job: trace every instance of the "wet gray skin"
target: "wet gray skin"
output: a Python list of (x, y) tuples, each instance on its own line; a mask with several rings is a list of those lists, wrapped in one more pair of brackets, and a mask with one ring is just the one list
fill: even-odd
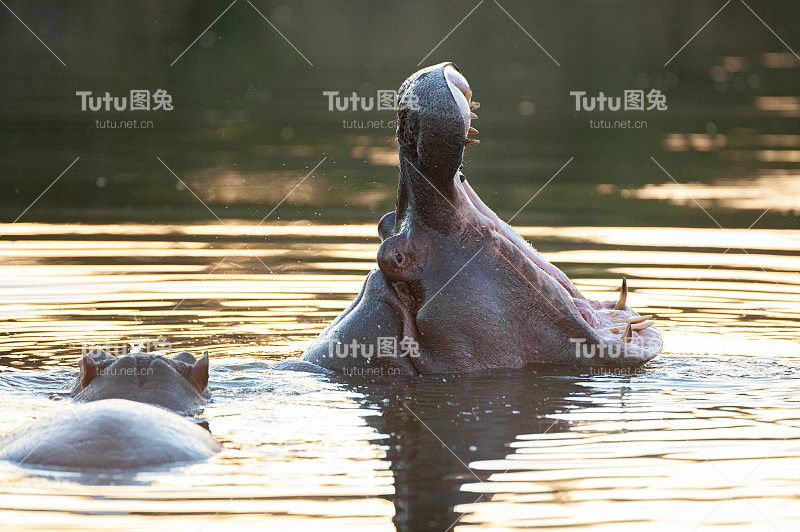
[[(303, 355), (301, 359), (335, 371), (416, 374), (466, 372), (484, 368), (517, 367), (538, 362), (586, 365), (625, 366), (641, 364), (660, 353), (662, 339), (647, 316), (641, 316), (627, 306), (627, 287), (624, 282), (619, 301), (598, 302), (586, 299), (564, 273), (547, 261), (482, 202), (465, 178), (462, 164), (465, 146), (478, 143), (469, 137), (475, 104), (468, 83), (452, 63), (441, 63), (416, 72), (400, 86), (397, 137), (399, 142), (400, 172), (396, 210), (383, 218), (378, 227), (382, 241), (377, 258), (379, 268), (370, 272), (357, 299), (324, 331)], [(355, 345), (378, 346), (379, 337), (410, 338), (419, 345), (418, 357), (378, 357), (375, 347), (371, 358), (352, 351)]]
[(171, 358), (145, 353), (137, 353), (117, 358), (97, 348), (84, 355), (79, 364), (79, 373), (73, 385), (71, 394), (76, 402), (83, 403), (26, 425), (0, 438), (0, 459), (32, 467), (86, 471), (115, 469), (136, 470), (175, 465), (207, 459), (222, 448), (208, 431), (176, 413), (199, 412), (208, 398), (208, 354), (196, 360), (190, 353), (182, 353)]
[(201, 411), (208, 398), (208, 354), (204, 354), (200, 359), (196, 359), (191, 353), (183, 352), (171, 358), (149, 353), (136, 353), (120, 357), (116, 357), (100, 349), (96, 349), (84, 354), (79, 364), (79, 374), (74, 382), (71, 394), (79, 403), (113, 398), (124, 399), (156, 405), (177, 412), (188, 413)]
[(84, 471), (109, 470), (143, 470), (194, 462), (209, 458), (222, 448), (209, 432), (198, 425), (172, 412), (146, 404), (120, 399), (106, 399), (87, 404), (77, 405), (26, 425), (0, 438), (0, 460), (6, 460), (28, 467)]

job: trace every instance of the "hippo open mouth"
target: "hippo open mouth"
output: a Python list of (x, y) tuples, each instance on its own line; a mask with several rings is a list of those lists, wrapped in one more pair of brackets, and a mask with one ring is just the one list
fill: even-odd
[[(370, 273), (360, 295), (305, 353), (303, 358), (334, 370), (358, 364), (374, 367), (389, 367), (409, 373), (459, 372), (491, 367), (518, 367), (531, 362), (547, 362), (600, 365), (629, 365), (642, 363), (660, 352), (662, 341), (649, 316), (641, 316), (627, 307), (627, 286), (624, 280), (619, 301), (598, 302), (585, 298), (565, 274), (545, 259), (477, 196), (464, 175), (463, 156), (464, 148), (479, 141), (467, 137), (478, 132), (471, 125), (476, 116), (469, 83), (452, 63), (443, 63), (415, 72), (399, 89), (397, 134), (400, 154), (400, 174), (396, 210), (384, 216), (378, 226), (382, 241), (377, 258), (379, 269)], [(417, 345), (416, 354), (386, 362), (362, 349), (361, 357), (335, 352), (322, 353), (321, 343), (352, 344), (377, 341), (388, 336)]]

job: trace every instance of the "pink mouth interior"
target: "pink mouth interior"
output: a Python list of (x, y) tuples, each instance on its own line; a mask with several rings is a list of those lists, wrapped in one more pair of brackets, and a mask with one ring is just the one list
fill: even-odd
[[(614, 310), (615, 301), (600, 302), (589, 300), (580, 292), (567, 275), (543, 257), (509, 225), (498, 217), (480, 198), (474, 191), (459, 170), (454, 177), (456, 187), (464, 196), (467, 205), (471, 206), (477, 219), (522, 252), (529, 260), (533, 267), (553, 278), (566, 293), (564, 299), (567, 305), (571, 304), (576, 315), (581, 317), (604, 337), (618, 339), (620, 331), (624, 332), (626, 324), (620, 323), (619, 319), (638, 317), (638, 313), (626, 306), (622, 309)], [(470, 100), (471, 92), (466, 79), (452, 67), (448, 66), (443, 72), (464, 120), (466, 132), (470, 129), (471, 121)], [(631, 334), (635, 336), (643, 333), (649, 336), (653, 331), (645, 329)]]

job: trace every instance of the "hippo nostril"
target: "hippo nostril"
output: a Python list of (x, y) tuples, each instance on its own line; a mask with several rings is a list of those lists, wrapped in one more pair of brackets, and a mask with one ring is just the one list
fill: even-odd
[(396, 261), (398, 265), (402, 264), (403, 260), (404, 260), (403, 256), (400, 252), (396, 252), (395, 257)]

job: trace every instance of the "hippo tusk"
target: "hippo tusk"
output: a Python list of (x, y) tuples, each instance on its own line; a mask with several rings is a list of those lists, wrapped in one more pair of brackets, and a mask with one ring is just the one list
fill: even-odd
[(634, 331), (640, 331), (654, 324), (654, 322), (652, 321), (646, 321), (641, 323), (629, 324), (629, 327)]
[(612, 321), (615, 323), (627, 323), (634, 324), (642, 322), (646, 320), (650, 320), (655, 316), (651, 315), (642, 315), (640, 316), (636, 316), (625, 318), (617, 318)]
[(465, 98), (469, 101), (472, 97), (473, 93), (471, 90), (469, 90), (465, 93), (464, 94)]
[(468, 134), (478, 134), (479, 132), (478, 130), (473, 127), (470, 127), (468, 131)]
[(480, 107), (480, 103), (478, 102), (471, 102), (470, 107), (471, 111), (472, 110), (476, 109)]
[(478, 114), (477, 116), (474, 112), (470, 114), (470, 118), (472, 119), (476, 119), (478, 118)]
[(625, 308), (627, 297), (628, 292), (627, 285), (627, 281), (625, 277), (623, 277), (621, 291), (620, 296), (618, 301), (613, 308), (616, 310), (622, 310)]
[(473, 145), (481, 143), (480, 142), (480, 141), (476, 139), (473, 139), (467, 138), (465, 142), (465, 146)]
[(626, 342), (630, 342), (632, 338), (632, 328), (631, 324), (628, 324), (625, 330), (625, 331), (620, 339)]

